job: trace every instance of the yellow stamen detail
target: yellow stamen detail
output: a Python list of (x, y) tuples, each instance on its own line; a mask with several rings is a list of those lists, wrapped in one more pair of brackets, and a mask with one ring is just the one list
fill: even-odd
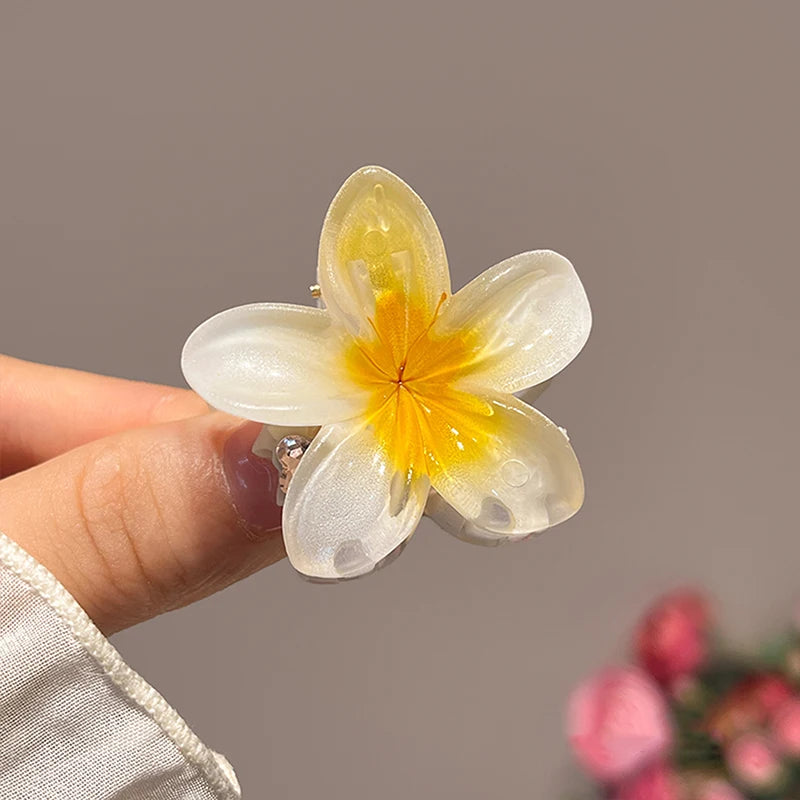
[[(480, 347), (473, 332), (461, 332), (445, 337), (437, 337), (432, 333), (433, 325), (446, 299), (444, 294), (432, 312), (420, 304), (411, 302), (400, 290), (377, 293), (374, 317), (369, 318), (372, 338), (355, 340), (346, 352), (347, 367), (353, 379), (369, 390), (371, 399), (367, 413), (379, 444), (390, 455), (398, 472), (426, 472), (433, 478), (438, 472), (456, 470), (461, 464), (478, 460), (496, 431), (491, 406), (483, 400), (453, 388), (452, 381), (469, 367)], [(403, 340), (409, 342), (405, 350), (396, 350), (393, 345)]]

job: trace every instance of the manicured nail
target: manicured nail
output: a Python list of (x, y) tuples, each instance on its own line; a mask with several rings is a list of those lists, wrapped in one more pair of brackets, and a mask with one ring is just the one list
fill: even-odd
[(255, 538), (261, 538), (272, 532), (280, 529), (282, 508), (275, 502), (279, 485), (279, 473), (271, 461), (253, 454), (252, 447), (262, 428), (261, 424), (249, 422), (234, 431), (228, 439), (223, 448), (223, 466), (234, 506), (241, 519)]

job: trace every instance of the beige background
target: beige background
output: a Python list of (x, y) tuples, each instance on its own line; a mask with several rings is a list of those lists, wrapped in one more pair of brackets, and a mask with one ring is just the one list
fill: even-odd
[(571, 782), (561, 712), (570, 687), (598, 663), (621, 656), (629, 624), (654, 593), (677, 582), (700, 581), (716, 593), (730, 633), (745, 639), (784, 616), (798, 586), (798, 299), (799, 4), (795, 3), (448, 3), (28, 3), (0, 2), (0, 349), (16, 356), (180, 385), (179, 348), (194, 325), (223, 307), (264, 299), (307, 302), (322, 215), (343, 178), (363, 163), (381, 162), (410, 181), (431, 206), (445, 237), (456, 287), (490, 264), (525, 248), (552, 247), (571, 257), (583, 279), (595, 312), (595, 329), (584, 352), (539, 402), (543, 410), (569, 429), (585, 472), (589, 494), (582, 514), (533, 543), (491, 551), (462, 544), (426, 523), (393, 567), (362, 581), (331, 587), (302, 583), (285, 562), (220, 595), (115, 637), (124, 655), (174, 703), (207, 742), (228, 755), (252, 798), (556, 797)]

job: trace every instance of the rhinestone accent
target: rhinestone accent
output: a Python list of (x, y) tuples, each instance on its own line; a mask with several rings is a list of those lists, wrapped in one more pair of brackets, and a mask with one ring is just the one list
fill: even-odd
[(276, 445), (274, 453), (279, 469), (279, 487), (284, 493), (288, 491), (288, 487), (292, 477), (298, 466), (303, 455), (310, 445), (310, 440), (303, 436), (295, 434), (291, 434), (283, 437)]

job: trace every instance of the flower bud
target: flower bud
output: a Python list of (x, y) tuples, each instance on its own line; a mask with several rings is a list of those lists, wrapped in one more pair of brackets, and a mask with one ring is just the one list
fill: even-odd
[(635, 634), (635, 648), (637, 660), (656, 680), (665, 685), (669, 685), (682, 677), (695, 674), (708, 658), (708, 632), (710, 625), (710, 616), (707, 602), (703, 596), (696, 592), (688, 590), (681, 590), (665, 596), (648, 611), (640, 623)]
[(733, 741), (726, 751), (726, 761), (732, 775), (743, 787), (758, 791), (772, 790), (778, 787), (785, 775), (782, 763), (768, 739), (762, 734), (755, 732), (749, 732), (743, 734)]

